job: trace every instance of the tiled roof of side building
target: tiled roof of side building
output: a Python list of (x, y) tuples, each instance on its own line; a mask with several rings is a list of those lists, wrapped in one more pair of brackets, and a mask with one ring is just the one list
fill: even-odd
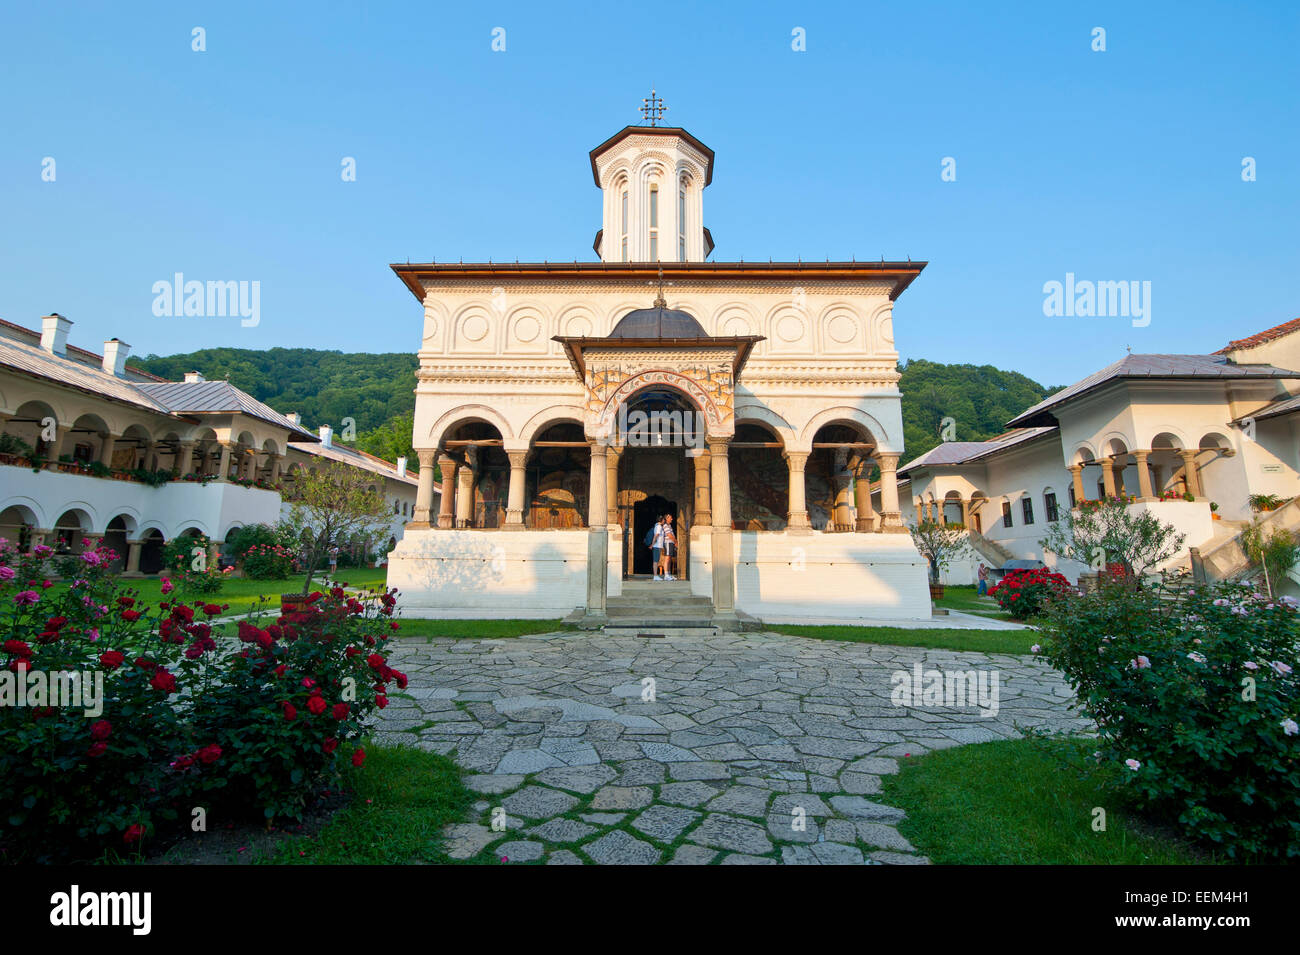
[(1300, 411), (1300, 395), (1295, 396), (1288, 396), (1280, 398), (1252, 413), (1237, 419), (1237, 424), (1251, 419), (1260, 420), (1293, 413)]
[(1041, 427), (1017, 428), (983, 441), (975, 442), (944, 442), (897, 470), (899, 474), (922, 467), (953, 466), (972, 463), (995, 453), (1000, 452), (1057, 431), (1055, 425)]
[(309, 441), (319, 440), (316, 436), (273, 409), (225, 381), (138, 383), (132, 386), (155, 399), (177, 414), (212, 414), (233, 413), (242, 414), (283, 428), (295, 435), (303, 436)]
[(1300, 318), (1296, 318), (1242, 339), (1231, 341), (1223, 348), (1218, 350), (1212, 354), (1220, 355), (1257, 346), (1285, 336), (1300, 330)]
[(1044, 423), (1047, 419), (1043, 416), (1052, 409), (1114, 381), (1136, 379), (1211, 380), (1250, 379), (1276, 379), (1297, 378), (1297, 372), (1265, 364), (1236, 364), (1216, 355), (1130, 354), (1074, 384), (1048, 397), (1008, 422), (1010, 428)]
[(141, 390), (143, 383), (128, 381), (90, 365), (51, 354), (37, 345), (32, 345), (13, 337), (0, 337), (0, 366), (24, 374), (48, 380), (57, 384), (111, 400), (123, 402), (160, 414), (171, 415), (176, 413), (160, 400)]
[(321, 444), (308, 444), (297, 442), (290, 442), (290, 449), (366, 469), (394, 480), (402, 481), (414, 486), (418, 486), (418, 480), (410, 474), (402, 475), (397, 472), (396, 465), (383, 459), (357, 449), (341, 447), (332, 443), (328, 446)]

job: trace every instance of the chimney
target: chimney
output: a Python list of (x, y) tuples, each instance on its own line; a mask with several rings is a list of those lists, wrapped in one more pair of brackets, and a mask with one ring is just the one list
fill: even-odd
[(72, 321), (56, 312), (42, 318), (41, 348), (49, 353), (60, 357), (65, 356), (68, 336)]
[(319, 429), (319, 436), (321, 444), (327, 448), (332, 447), (332, 427), (329, 425), (321, 425)]
[(290, 422), (296, 426), (301, 426), (301, 414), (296, 412), (291, 412), (285, 416)]
[(184, 374), (184, 383), (198, 383), (203, 382), (206, 380), (200, 372), (196, 371), (191, 371)]
[(121, 341), (117, 337), (105, 342), (102, 365), (104, 371), (119, 378), (124, 377), (127, 358), (130, 350), (130, 345)]
[(407, 475), (407, 457), (402, 456), (397, 458), (396, 466), (396, 470), (399, 477), (405, 478)]

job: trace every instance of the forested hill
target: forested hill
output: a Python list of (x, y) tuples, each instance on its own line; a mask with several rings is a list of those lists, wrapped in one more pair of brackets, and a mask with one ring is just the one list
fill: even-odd
[[(304, 425), (313, 431), (324, 423), (340, 429), (344, 418), (355, 419), (360, 448), (391, 460), (404, 453), (409, 457), (417, 357), (409, 353), (348, 353), (301, 348), (274, 348), (262, 351), (228, 348), (216, 348), (163, 357), (151, 355), (131, 363), (169, 380), (180, 380), (187, 371), (197, 370), (210, 380), (226, 380), (282, 413), (300, 412)], [(939, 444), (942, 418), (955, 418), (955, 441), (980, 440), (1002, 432), (1006, 421), (1057, 389), (1048, 389), (1022, 375), (988, 366), (948, 365), (916, 359), (900, 366), (906, 462)]]
[(906, 448), (902, 464), (940, 444), (942, 419), (949, 416), (956, 421), (952, 441), (979, 441), (1004, 432), (1006, 422), (1060, 388), (1043, 386), (1021, 374), (989, 366), (951, 365), (914, 359), (900, 366), (903, 416)]

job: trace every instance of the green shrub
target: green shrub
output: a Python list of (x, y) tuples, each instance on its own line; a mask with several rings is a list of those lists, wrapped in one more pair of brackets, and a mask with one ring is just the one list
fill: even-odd
[(206, 536), (201, 534), (190, 536), (183, 535), (166, 542), (163, 549), (163, 566), (171, 571), (183, 593), (199, 595), (213, 595), (220, 592), (224, 584), (225, 576), (218, 567), (209, 563), (210, 543)]
[(246, 577), (261, 580), (284, 580), (290, 576), (294, 558), (293, 552), (277, 544), (257, 544), (249, 548), (243, 555), (243, 569)]
[(1068, 593), (1071, 589), (1069, 582), (1063, 575), (1040, 569), (1018, 569), (1007, 572), (1001, 581), (989, 590), (989, 595), (1014, 618), (1023, 620), (1041, 613), (1051, 601)]
[(108, 570), (116, 555), (104, 547), (85, 552), (78, 580), (69, 588), (43, 587), (39, 568), (51, 550), (41, 544), (26, 556), (0, 541), (0, 672), (22, 674), (28, 686), (60, 674), (81, 673), (104, 688), (99, 707), (57, 705), (50, 699), (0, 706), (0, 858), (9, 863), (93, 858), (107, 850), (135, 850), (162, 825), (188, 823), (193, 808), (217, 809), (223, 819), (294, 817), (324, 788), (335, 786), (345, 760), (359, 766), (365, 758), (357, 743), (364, 719), (387, 702), (386, 687), (393, 682), (404, 688), (406, 677), (389, 666), (384, 651), (396, 598), (389, 593), (362, 601), (337, 588), (267, 622), (246, 620), (239, 628), (240, 643), (231, 647), (209, 623), (228, 608), (198, 600), (191, 604), (164, 600), (155, 608), (146, 605)]
[(1300, 628), (1294, 600), (1275, 601), (1240, 586), (1198, 587), (1170, 593), (1103, 577), (1097, 591), (1049, 606), (1044, 655), (1075, 686), (1081, 708), (1099, 725), (1101, 758), (1115, 762), (1147, 808), (1179, 823), (1191, 838), (1219, 846), (1229, 857), (1277, 860), (1300, 857), (1300, 709), (1295, 671)]

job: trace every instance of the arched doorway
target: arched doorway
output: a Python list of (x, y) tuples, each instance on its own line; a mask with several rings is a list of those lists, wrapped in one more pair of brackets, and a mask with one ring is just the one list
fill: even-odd
[(646, 535), (658, 518), (671, 513), (677, 544), (674, 575), (679, 579), (689, 579), (690, 531), (694, 523), (694, 492), (697, 475), (696, 460), (703, 460), (706, 424), (694, 404), (674, 388), (658, 385), (639, 391), (617, 410), (609, 454), (614, 456), (610, 491), (616, 504), (614, 519), (623, 526), (623, 576), (649, 576), (653, 574), (651, 549), (645, 544)]
[(149, 530), (143, 535), (139, 568), (141, 573), (147, 575), (154, 575), (160, 573), (163, 568), (163, 556), (164, 538), (162, 532), (155, 528)]

